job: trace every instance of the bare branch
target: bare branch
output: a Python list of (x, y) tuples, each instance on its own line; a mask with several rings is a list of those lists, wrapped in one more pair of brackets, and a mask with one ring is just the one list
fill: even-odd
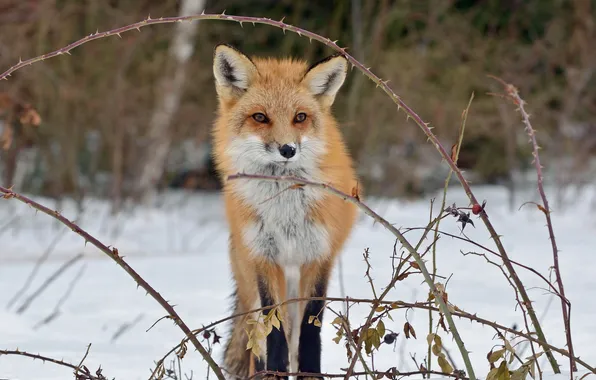
[(44, 206), (27, 197), (14, 192), (10, 189), (0, 186), (0, 193), (4, 193), (3, 198), (8, 199), (14, 198), (54, 218), (68, 227), (74, 232), (93, 245), (108, 256), (130, 275), (136, 283), (140, 286), (160, 304), (189, 339), (220, 380), (225, 380), (219, 367), (204, 347), (192, 333), (190, 329), (182, 320), (178, 314), (170, 304), (152, 287), (127, 263), (123, 259), (119, 254), (116, 248), (110, 248), (59, 213)]
[(571, 309), (571, 303), (565, 296), (564, 286), (561, 275), (560, 270), (558, 254), (558, 250), (551, 218), (551, 212), (544, 188), (543, 183), (544, 180), (540, 158), (538, 145), (535, 131), (532, 126), (530, 120), (530, 116), (525, 109), (525, 102), (520, 96), (517, 88), (495, 77), (492, 77), (502, 83), (506, 92), (506, 97), (510, 100), (517, 106), (530, 141), (533, 151), (534, 163), (537, 176), (537, 183), (538, 189), (543, 205), (536, 204), (539, 209), (544, 213), (546, 219), (549, 238), (551, 242), (555, 275), (561, 297), (561, 302), (563, 318), (565, 326), (565, 333), (567, 342), (567, 346), (570, 353), (570, 360), (571, 378), (573, 379), (573, 372), (577, 371), (577, 367), (573, 359), (573, 347), (571, 335), (570, 317)]
[[(99, 376), (93, 375), (86, 367), (81, 367), (83, 360), (78, 366), (67, 362), (38, 354), (33, 354), (25, 351), (17, 350), (0, 350), (0, 355), (10, 355), (27, 357), (36, 360), (42, 360), (40, 361), (56, 364), (56, 365), (69, 368), (75, 371), (79, 376), (77, 379), (84, 380), (106, 380), (106, 378), (102, 375)], [(84, 360), (88, 353), (90, 345), (87, 348), (86, 354), (83, 359)]]

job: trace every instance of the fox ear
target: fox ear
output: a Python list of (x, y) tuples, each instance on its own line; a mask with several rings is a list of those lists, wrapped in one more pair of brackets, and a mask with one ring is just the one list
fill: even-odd
[(217, 92), (221, 95), (238, 95), (247, 90), (257, 73), (257, 69), (253, 62), (244, 54), (228, 45), (221, 44), (216, 46), (214, 53), (213, 71), (215, 76)]
[(338, 91), (344, 82), (347, 74), (348, 62), (344, 56), (340, 55), (333, 55), (314, 64), (308, 69), (302, 81), (306, 86), (315, 96), (320, 97), (328, 106), (332, 104)]

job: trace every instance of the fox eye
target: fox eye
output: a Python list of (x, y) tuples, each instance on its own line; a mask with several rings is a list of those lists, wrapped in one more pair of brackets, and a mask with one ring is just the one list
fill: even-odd
[(301, 123), (305, 121), (307, 116), (306, 113), (302, 112), (300, 112), (295, 116), (294, 121), (296, 123)]
[(263, 113), (256, 113), (252, 115), (252, 118), (256, 121), (260, 123), (268, 123), (269, 120), (268, 119)]

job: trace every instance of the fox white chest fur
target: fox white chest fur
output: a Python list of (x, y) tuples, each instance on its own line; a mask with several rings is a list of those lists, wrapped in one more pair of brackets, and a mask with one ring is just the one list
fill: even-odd
[[(329, 254), (329, 234), (326, 227), (315, 221), (309, 216), (310, 208), (325, 195), (321, 190), (306, 186), (298, 189), (290, 187), (293, 183), (267, 181), (251, 179), (238, 181), (233, 184), (234, 191), (249, 205), (255, 210), (258, 217), (256, 222), (247, 224), (243, 233), (244, 242), (251, 250), (253, 255), (263, 256), (285, 267), (293, 267), (314, 261)], [(234, 160), (237, 172), (275, 176), (295, 176), (314, 181), (318, 181), (320, 177), (315, 158), (323, 148), (316, 140), (306, 139), (296, 146), (296, 161), (281, 165), (269, 162), (264, 162), (243, 156), (242, 152), (250, 151), (250, 145), (263, 144), (255, 138), (237, 139), (231, 144), (230, 154), (238, 158)]]

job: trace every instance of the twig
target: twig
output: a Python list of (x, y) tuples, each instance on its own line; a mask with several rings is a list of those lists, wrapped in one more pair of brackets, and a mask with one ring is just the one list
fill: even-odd
[(72, 231), (81, 236), (85, 241), (90, 243), (107, 255), (113, 260), (132, 277), (134, 281), (156, 300), (166, 311), (172, 318), (175, 323), (181, 329), (204, 359), (213, 370), (219, 380), (225, 380), (220, 368), (206, 350), (189, 328), (182, 320), (178, 314), (170, 304), (152, 287), (127, 263), (123, 259), (119, 254), (117, 248), (110, 248), (56, 211), (54, 211), (40, 204), (25, 196), (19, 194), (9, 189), (0, 186), (0, 192), (4, 194), (3, 198), (8, 199), (14, 198), (54, 218), (58, 221), (69, 227)]
[(91, 343), (90, 342), (83, 357), (75, 369), (74, 372), (75, 377), (78, 375), (81, 370), (83, 363), (87, 357), (88, 356), (91, 345)]
[(40, 360), (44, 362), (47, 362), (72, 369), (81, 372), (85, 376), (84, 379), (95, 380), (106, 380), (106, 378), (102, 376), (100, 377), (94, 375), (88, 370), (83, 369), (76, 365), (60, 360), (38, 354), (33, 354), (25, 351), (17, 350), (0, 350), (0, 355), (11, 355), (27, 357), (33, 359)]
[[(513, 260), (510, 260), (512, 264), (524, 269), (536, 275), (542, 279), (551, 289), (553, 293), (560, 298), (561, 296), (558, 291), (550, 281), (546, 277), (536, 270), (530, 267)], [(440, 234), (469, 243), (478, 247), (496, 256), (500, 257), (499, 253), (483, 245), (472, 240), (467, 237), (463, 237), (446, 232), (442, 230), (438, 230)], [(405, 229), (404, 234), (410, 231), (420, 230), (423, 229), (425, 230), (429, 227), (413, 227)]]
[(520, 96), (517, 88), (495, 77), (492, 77), (504, 85), (507, 96), (517, 106), (530, 141), (533, 151), (534, 162), (537, 175), (537, 181), (538, 189), (543, 205), (537, 205), (540, 210), (544, 213), (546, 219), (549, 236), (551, 242), (554, 268), (561, 298), (562, 313), (565, 326), (565, 333), (567, 342), (567, 346), (571, 356), (570, 360), (571, 378), (573, 380), (573, 372), (577, 372), (577, 367), (573, 359), (573, 347), (571, 335), (570, 317), (571, 309), (571, 303), (565, 296), (564, 286), (560, 271), (558, 252), (559, 252), (556, 241), (551, 216), (551, 212), (547, 198), (543, 186), (543, 178), (542, 167), (539, 154), (539, 148), (536, 137), (536, 134), (530, 122), (530, 116), (525, 109), (525, 102)]
[[(453, 153), (453, 160), (457, 163), (463, 140), (467, 119), (472, 102), (474, 98), (474, 93), (472, 93), (468, 103), (462, 114), (462, 122), (459, 129), (457, 142), (455, 146), (455, 150)], [(438, 215), (441, 216), (445, 209), (446, 205), (447, 190), (452, 177), (453, 171), (451, 168), (445, 180), (442, 197), (442, 200)], [(432, 341), (429, 341), (427, 353), (428, 361), (428, 370), (432, 370)], [(435, 279), (436, 273), (436, 244), (434, 244), (432, 254), (433, 280)], [(438, 238), (440, 223), (441, 219), (439, 218), (435, 226), (434, 235), (435, 242)], [(433, 330), (433, 325), (432, 314), (429, 310), (429, 335)]]

